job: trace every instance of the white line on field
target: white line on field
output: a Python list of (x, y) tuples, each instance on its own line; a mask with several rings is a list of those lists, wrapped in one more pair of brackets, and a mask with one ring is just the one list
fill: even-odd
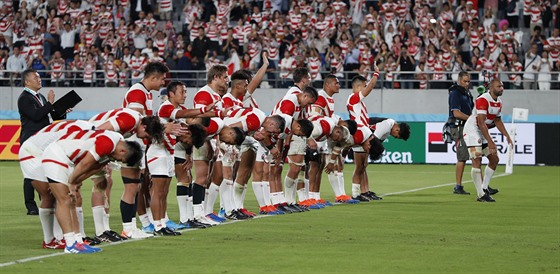
[[(63, 252), (59, 252), (51, 254), (38, 256), (26, 258), (4, 263), (0, 264), (0, 268), (12, 265), (24, 263), (43, 259), (58, 256), (68, 254)], [(455, 183), (447, 183), (443, 184), (425, 187), (408, 190), (396, 192), (387, 193), (380, 195), (381, 197), (397, 195), (414, 192), (430, 189), (442, 187), (455, 185)], [(109, 246), (121, 244), (134, 241), (140, 241), (139, 240), (132, 240), (128, 240), (117, 242), (109, 243), (102, 246), (104, 248)], [(229, 221), (220, 225), (227, 225), (235, 223), (240, 222), (240, 220), (235, 220), (233, 221)], [(511, 174), (502, 173), (495, 176), (493, 178), (506, 176)], [(270, 217), (270, 215), (260, 215), (253, 218), (256, 219), (266, 217)], [(194, 230), (199, 230), (197, 229), (185, 229), (180, 232), (186, 232)], [(472, 183), (472, 180), (468, 181), (464, 181), (463, 183)]]

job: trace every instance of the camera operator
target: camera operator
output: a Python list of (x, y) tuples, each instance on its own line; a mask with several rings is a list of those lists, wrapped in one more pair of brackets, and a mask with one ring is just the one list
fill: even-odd
[(461, 71), (458, 76), (458, 80), (456, 84), (452, 85), (449, 89), (449, 117), (447, 123), (450, 125), (452, 138), (455, 142), (457, 159), (456, 166), (456, 185), (452, 193), (457, 194), (468, 195), (471, 194), (463, 189), (462, 182), (463, 173), (466, 161), (469, 159), (469, 155), (467, 147), (463, 138), (463, 128), (465, 122), (471, 114), (474, 107), (473, 96), (469, 90), (470, 82), (470, 75), (465, 71)]

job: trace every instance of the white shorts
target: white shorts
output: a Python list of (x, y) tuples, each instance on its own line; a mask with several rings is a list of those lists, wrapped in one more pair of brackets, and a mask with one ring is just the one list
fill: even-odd
[(51, 143), (45, 150), (43, 154), (42, 165), (44, 172), (45, 177), (68, 186), (69, 184), (68, 182), (70, 174), (73, 172), (75, 166), (73, 162), (67, 157), (63, 149), (56, 143)]
[(220, 143), (220, 147), (216, 161), (218, 161), (222, 162), (222, 166), (227, 167), (233, 167), (235, 163), (235, 162), (240, 160), (240, 153), (238, 148), (232, 145), (229, 145), (224, 143)]
[(258, 142), (257, 143), (256, 162), (264, 162), (269, 163), (272, 159), (272, 155), (270, 155), (269, 151)]
[(328, 141), (326, 140), (324, 141), (316, 142), (317, 146), (317, 149), (320, 154), (331, 154), (331, 151), (329, 147), (328, 146)]
[(487, 144), (487, 141), (483, 136), (480, 130), (478, 127), (474, 128), (470, 127), (465, 127), (463, 130), (463, 136), (465, 143), (467, 147), (482, 146), (483, 144)]
[(255, 152), (257, 152), (259, 146), (259, 142), (257, 140), (250, 136), (247, 136), (241, 145), (240, 149), (240, 153), (242, 154), (247, 151), (252, 150)]
[(175, 144), (174, 151), (174, 157), (181, 159), (186, 160), (186, 152), (185, 148), (184, 143), (180, 142), (178, 142)]
[(208, 162), (211, 160), (208, 156), (210, 148), (213, 151), (215, 151), (216, 144), (215, 140), (210, 140), (210, 142), (204, 142), (206, 143), (204, 145), (199, 148), (193, 147), (193, 152), (192, 157), (193, 161), (204, 161)]
[(306, 153), (306, 149), (307, 145), (306, 138), (294, 135), (293, 134), (291, 141), (289, 145), (288, 155), (305, 155)]
[(23, 173), (23, 177), (29, 179), (37, 181), (47, 182), (42, 165), (42, 151), (32, 142), (29, 140), (20, 147), (19, 154), (20, 167)]
[(167, 150), (159, 145), (156, 144), (149, 147), (147, 154), (147, 163), (148, 169), (151, 175), (157, 175), (161, 176), (174, 177), (175, 173), (174, 156), (170, 154)]
[(352, 148), (353, 152), (365, 153), (365, 151), (362, 146), (353, 146)]

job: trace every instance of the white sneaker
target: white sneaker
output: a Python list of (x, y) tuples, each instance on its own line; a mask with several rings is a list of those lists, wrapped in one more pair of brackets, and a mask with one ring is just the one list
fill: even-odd
[(215, 221), (214, 221), (211, 219), (205, 216), (201, 216), (201, 217), (195, 219), (198, 221), (205, 224), (209, 224), (213, 226), (215, 226), (219, 224), (221, 224)]
[(142, 239), (151, 237), (155, 236), (153, 234), (149, 234), (137, 228), (133, 228), (131, 231), (127, 232), (123, 231), (121, 236), (125, 236), (130, 239)]

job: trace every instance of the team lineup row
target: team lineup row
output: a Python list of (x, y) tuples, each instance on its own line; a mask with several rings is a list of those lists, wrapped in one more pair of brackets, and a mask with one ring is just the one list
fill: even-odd
[[(370, 190), (366, 170), (369, 158), (378, 159), (384, 151), (382, 142), (390, 136), (407, 140), (410, 135), (409, 125), (389, 119), (371, 122), (363, 100), (373, 89), (379, 73), (376, 65), (371, 82), (359, 75), (352, 80), (352, 92), (346, 104), (351, 119), (344, 121), (334, 114), (334, 96), (341, 88), (335, 75), (326, 76), (322, 90), (318, 91), (310, 86), (310, 75), (306, 68), (295, 69), (294, 84), (267, 117), (252, 97), (266, 70), (267, 61), (254, 76), (245, 71), (236, 71), (229, 77), (225, 66), (217, 65), (208, 70), (207, 85), (195, 93), (193, 109), (185, 108), (186, 86), (180, 82), (171, 82), (167, 87), (164, 100), (154, 117), (151, 90), (159, 90), (165, 84), (166, 65), (157, 62), (146, 65), (144, 78), (128, 90), (123, 101), (123, 107), (98, 114), (88, 121), (67, 121), (53, 124), (43, 129), (24, 143), (20, 150), (20, 162), (24, 177), (31, 180), (41, 197), (40, 214), (44, 237), (43, 248), (64, 248), (67, 253), (91, 253), (101, 251), (94, 245), (102, 241), (117, 241), (128, 238), (144, 238), (156, 235), (180, 235), (179, 229), (208, 227), (230, 219), (247, 219), (256, 215), (243, 206), (248, 181), (252, 176), (252, 187), (262, 214), (284, 214), (320, 208), (331, 204), (320, 197), (321, 174), (324, 169), (335, 194), (335, 202), (354, 203), (382, 199)], [(110, 229), (108, 223), (108, 198), (111, 184), (110, 169), (106, 165), (112, 161), (120, 161), (122, 179), (125, 187), (120, 203), (123, 230), (120, 235)], [(85, 238), (80, 190), (83, 181), (88, 178), (93, 179), (92, 205), (96, 234), (95, 238)], [(356, 167), (352, 179), (352, 197), (345, 193), (341, 154), (352, 148)], [(176, 177), (180, 222), (175, 224), (167, 216), (167, 197), (172, 177)], [(41, 88), (39, 75), (30, 69), (23, 80), (37, 80), (35, 91)], [(222, 214), (215, 214), (213, 208), (219, 195)], [(285, 179), (281, 178), (285, 158), (288, 169)], [(142, 229), (136, 228), (136, 212), (142, 224)]]

